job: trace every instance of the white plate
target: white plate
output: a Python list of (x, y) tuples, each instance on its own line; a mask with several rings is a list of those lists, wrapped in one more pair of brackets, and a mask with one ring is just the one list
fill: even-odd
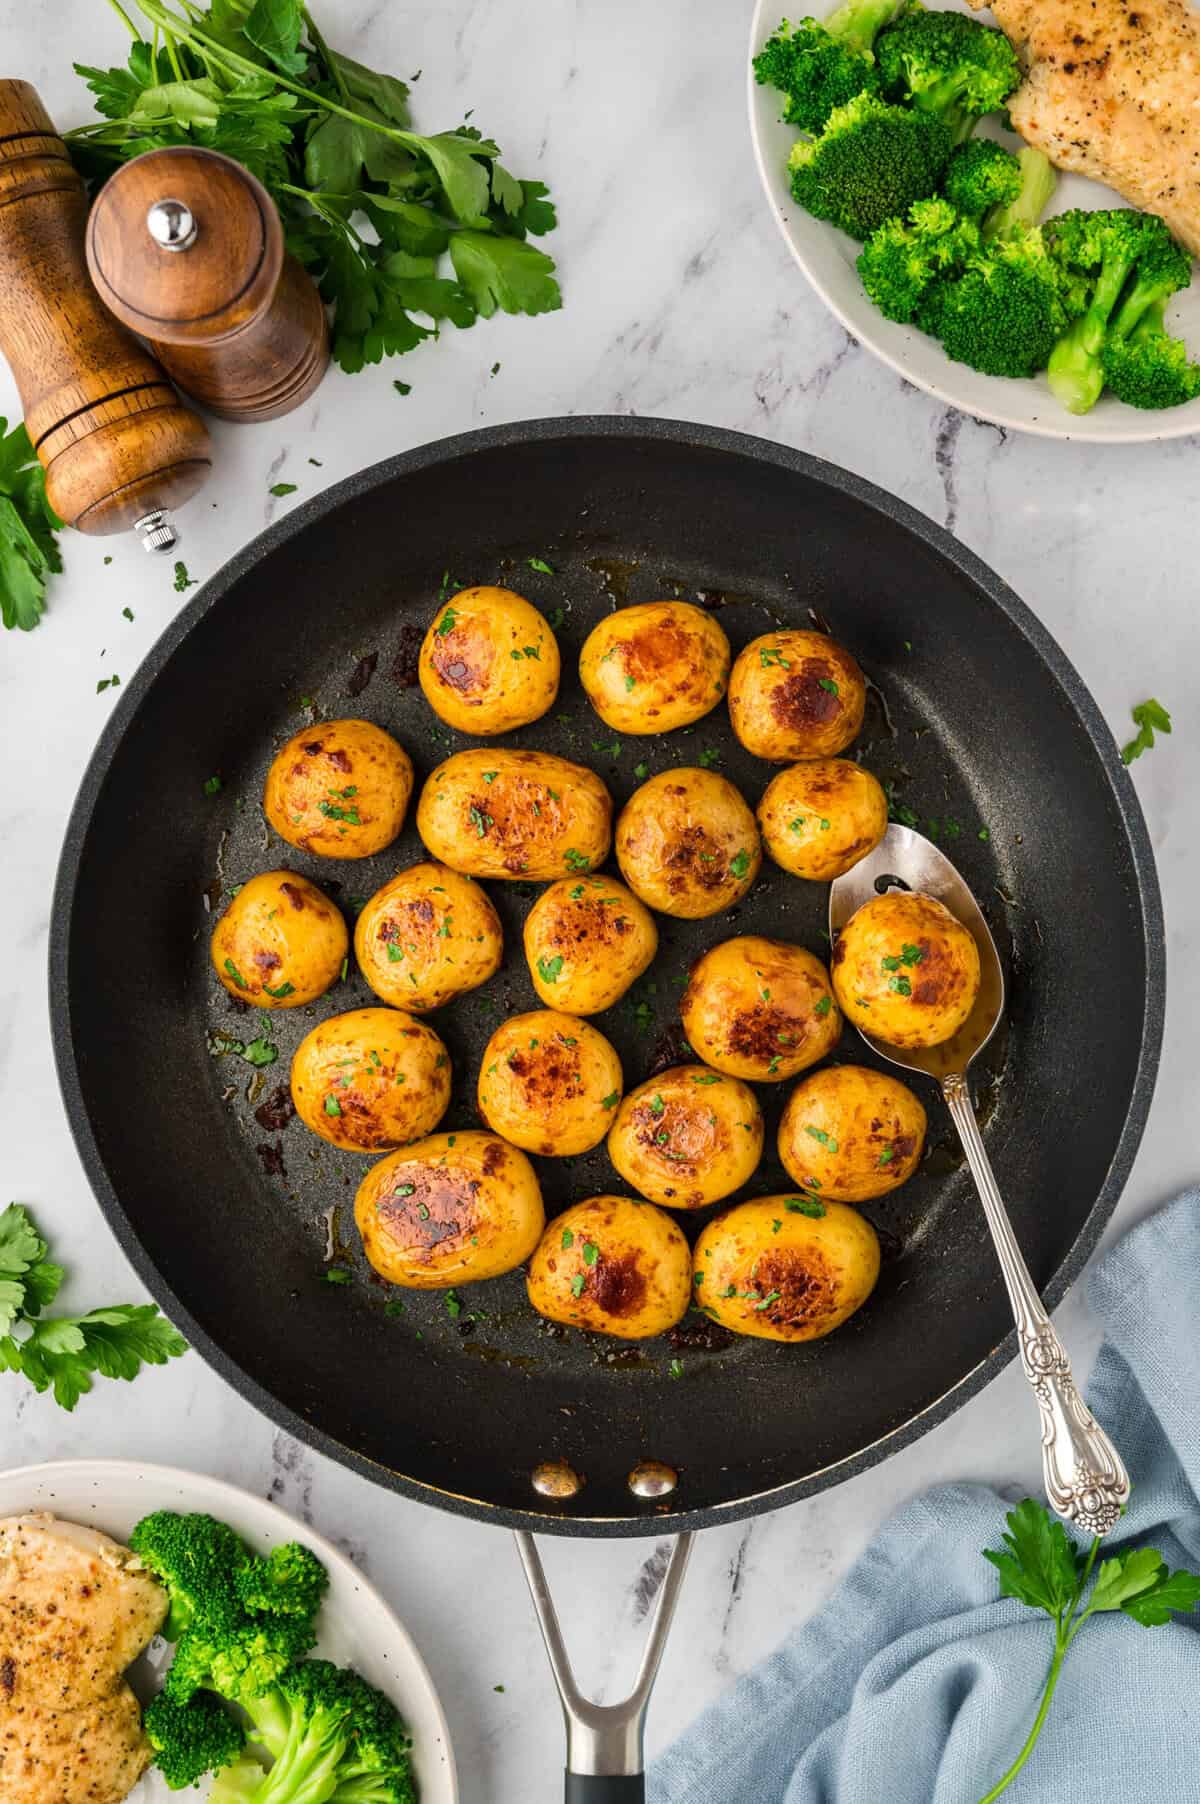
[[(179, 1469), (118, 1460), (79, 1460), (49, 1463), (0, 1473), (0, 1517), (41, 1510), (97, 1528), (124, 1542), (140, 1518), (157, 1509), (208, 1513), (232, 1526), (250, 1547), (264, 1553), (280, 1541), (297, 1540), (309, 1547), (327, 1567), (331, 1584), (320, 1615), (317, 1653), (339, 1664), (352, 1665), (393, 1700), (411, 1729), (421, 1804), (457, 1804), (458, 1788), (446, 1721), (426, 1667), (411, 1639), (386, 1602), (337, 1548), (276, 1506), (221, 1481)], [(128, 1804), (164, 1804), (179, 1797), (152, 1770), (133, 1790)], [(158, 1641), (146, 1657), (151, 1666), (169, 1664), (169, 1649)], [(186, 1793), (201, 1804), (202, 1793)]]
[[(758, 85), (748, 66), (750, 128), (760, 175), (772, 212), (799, 267), (848, 332), (904, 378), (949, 405), (1000, 426), (1052, 438), (1107, 443), (1143, 443), (1183, 437), (1200, 431), (1200, 399), (1174, 409), (1150, 412), (1130, 408), (1105, 395), (1087, 416), (1067, 414), (1051, 396), (1045, 378), (1011, 379), (986, 376), (948, 358), (937, 341), (913, 328), (886, 320), (868, 299), (854, 265), (860, 246), (829, 223), (815, 219), (792, 201), (785, 166), (797, 130), (779, 121), (781, 98), (771, 87)], [(1062, 174), (1049, 214), (1076, 207), (1093, 208), (1128, 204), (1106, 187), (1078, 175)], [(1200, 352), (1200, 286), (1175, 299), (1167, 314), (1170, 328)], [(753, 56), (784, 16), (799, 17), (784, 0), (756, 0), (747, 59)], [(1020, 141), (998, 130), (994, 135), (1015, 147)], [(813, 11), (818, 17), (831, 8), (814, 4)]]

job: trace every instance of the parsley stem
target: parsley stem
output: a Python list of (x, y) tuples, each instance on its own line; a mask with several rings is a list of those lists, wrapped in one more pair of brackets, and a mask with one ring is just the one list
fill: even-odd
[(107, 0), (110, 6), (128, 30), (131, 36), (136, 40), (140, 38), (140, 33), (137, 27), (123, 8), (119, 0)]
[(308, 7), (304, 6), (302, 10), (308, 37), (328, 72), (343, 102), (348, 102), (350, 97), (344, 78)]
[(979, 1800), (979, 1804), (991, 1804), (1009, 1787), (1029, 1758), (1040, 1735), (1052, 1701), (1070, 1640), (1060, 1619), (1057, 1627), (1055, 1651), (1040, 1704), (1027, 1738), (1014, 1762), (1000, 1780)]

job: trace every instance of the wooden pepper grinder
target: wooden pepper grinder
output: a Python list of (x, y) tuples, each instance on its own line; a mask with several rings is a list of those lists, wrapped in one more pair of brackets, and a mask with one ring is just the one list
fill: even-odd
[(182, 405), (156, 361), (105, 311), (89, 280), (83, 251), (87, 205), (83, 185), (34, 88), (21, 80), (0, 80), (0, 350), (10, 365), (19, 388), (29, 437), (46, 472), (47, 499), (60, 518), (84, 533), (107, 534), (135, 526), (148, 549), (168, 550), (176, 541), (167, 511), (188, 499), (204, 483), (211, 468), (210, 437), (200, 417)]
[(86, 257), (97, 291), (119, 320), (147, 340), (177, 384), (209, 411), (229, 421), (250, 422), (278, 417), (299, 405), (318, 385), (328, 364), (330, 349), (327, 315), (312, 279), (284, 249), (282, 226), (276, 207), (258, 180), (234, 160), (203, 148), (181, 147), (150, 151), (119, 168), (97, 195), (88, 224)]

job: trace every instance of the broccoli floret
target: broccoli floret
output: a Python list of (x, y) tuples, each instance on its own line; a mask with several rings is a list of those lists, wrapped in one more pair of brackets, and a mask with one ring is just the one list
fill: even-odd
[(1200, 365), (1190, 359), (1186, 345), (1166, 332), (1163, 322), (1164, 305), (1160, 302), (1148, 309), (1128, 336), (1109, 335), (1101, 355), (1105, 386), (1126, 404), (1145, 409), (1160, 409), (1186, 403), (1200, 396)]
[(876, 56), (885, 93), (892, 99), (905, 100), (942, 121), (958, 143), (967, 138), (981, 116), (999, 110), (1019, 83), (1021, 74), (1016, 55), (1004, 33), (958, 13), (915, 9), (881, 34), (876, 45)]
[(1026, 377), (1045, 367), (1067, 318), (1060, 291), (1060, 274), (1046, 251), (1039, 228), (1031, 227), (985, 243), (967, 259), (961, 275), (934, 284), (923, 300), (917, 316), (920, 324), (940, 338), (947, 355), (989, 375)]
[(886, 317), (906, 324), (915, 318), (924, 295), (934, 282), (961, 267), (967, 256), (980, 246), (979, 230), (973, 222), (960, 216), (947, 199), (935, 198), (915, 203), (909, 210), (907, 220), (891, 219), (870, 236), (856, 263), (867, 294)]
[(942, 191), (946, 200), (964, 216), (980, 220), (991, 208), (1004, 206), (1015, 200), (1022, 190), (1021, 170), (1016, 156), (994, 140), (980, 138), (969, 140), (955, 149), (948, 164)]
[(409, 1758), (412, 1742), (405, 1723), (389, 1700), (356, 1675), (351, 1675), (355, 1701), (349, 1721), (350, 1737), (347, 1752), (337, 1770), (337, 1781), (331, 1804), (416, 1804), (416, 1792)]
[(832, 113), (822, 135), (813, 141), (797, 141), (789, 160), (792, 194), (813, 216), (828, 220), (863, 241), (888, 220), (905, 214), (914, 202), (934, 194), (941, 180), (952, 148), (949, 132), (931, 115), (888, 104), (864, 93)]
[(308, 1618), (279, 1616), (248, 1618), (233, 1624), (213, 1624), (196, 1620), (181, 1638), (165, 1681), (166, 1693), (182, 1704), (200, 1690), (214, 1691), (223, 1698), (245, 1704), (273, 1688), (285, 1670), (312, 1648), (316, 1634)]
[[(1000, 236), (1014, 229), (1024, 229), (1039, 222), (1056, 189), (1057, 173), (1045, 153), (1030, 147), (1024, 147), (1016, 154), (1019, 182), (1016, 193), (1006, 201), (997, 200), (987, 213), (983, 223), (984, 237)], [(968, 150), (973, 147), (969, 144), (963, 148)]]
[(206, 1773), (226, 1767), (240, 1756), (245, 1742), (242, 1728), (215, 1698), (203, 1695), (182, 1706), (162, 1692), (144, 1708), (143, 1725), (154, 1754), (154, 1760), (170, 1790), (179, 1790), (197, 1783)]
[(251, 1612), (304, 1616), (311, 1621), (319, 1609), (328, 1586), (328, 1576), (322, 1564), (309, 1549), (298, 1543), (289, 1543), (274, 1547), (266, 1558), (254, 1558), (238, 1571), (237, 1588), (244, 1607)]
[(250, 1553), (231, 1528), (207, 1515), (157, 1511), (137, 1523), (128, 1544), (166, 1589), (171, 1604), (164, 1632), (168, 1639), (176, 1640), (196, 1617), (212, 1623), (237, 1621), (243, 1611), (237, 1591), (238, 1572), (250, 1561)]
[(905, 0), (850, 0), (821, 22), (808, 16), (793, 26), (784, 20), (752, 62), (757, 82), (774, 86), (786, 96), (782, 119), (814, 135), (822, 130), (831, 112), (862, 92), (878, 92), (879, 78), (871, 50), (877, 33), (893, 19)]
[(1086, 212), (1076, 209), (1048, 221), (1046, 232), (1051, 251), (1077, 287), (1080, 276), (1090, 283), (1087, 305), (1055, 345), (1047, 368), (1051, 390), (1068, 410), (1078, 414), (1087, 413), (1099, 397), (1104, 384), (1103, 351), (1116, 317), (1123, 318), (1122, 337), (1129, 337), (1142, 314), (1190, 279), (1190, 264), (1161, 219), (1129, 208)]

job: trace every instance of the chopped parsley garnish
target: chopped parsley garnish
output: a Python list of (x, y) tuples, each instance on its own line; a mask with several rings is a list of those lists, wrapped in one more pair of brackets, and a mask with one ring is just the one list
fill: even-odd
[(447, 1313), (451, 1320), (457, 1320), (462, 1312), (462, 1304), (455, 1291), (451, 1289), (446, 1292), (446, 1305)]
[(662, 1116), (665, 1109), (665, 1105), (660, 1094), (656, 1093), (651, 1100), (649, 1106), (650, 1112), (653, 1117), (658, 1118)]
[(820, 1143), (830, 1152), (836, 1154), (839, 1150), (839, 1145), (836, 1139), (832, 1138), (827, 1131), (810, 1124), (806, 1124), (805, 1131)]
[(407, 397), (412, 391), (412, 385), (395, 378), (392, 385), (395, 391), (403, 397)]
[(681, 1361), (677, 1358), (673, 1358), (669, 1363), (668, 1372), (670, 1378), (674, 1380), (682, 1378), (684, 1369)]
[(484, 838), (488, 829), (493, 825), (493, 818), (482, 811), (476, 806), (472, 805), (469, 810), (469, 821), (476, 831), (476, 835), (480, 839)]
[(698, 765), (702, 768), (707, 769), (719, 763), (721, 756), (720, 749), (712, 747), (706, 747), (701, 750), (697, 758)]
[(564, 959), (562, 955), (557, 955), (549, 959), (540, 956), (537, 960), (537, 969), (542, 981), (548, 984), (555, 984), (564, 966)]
[(648, 775), (648, 768), (647, 764), (643, 762), (639, 762), (634, 768), (634, 776), (639, 781), (644, 781)]
[(574, 1236), (573, 1231), (569, 1228), (564, 1228), (562, 1232), (561, 1245), (564, 1250), (570, 1249), (574, 1243)]
[(361, 819), (356, 806), (352, 805), (349, 809), (341, 807), (338, 803), (325, 800), (318, 804), (318, 811), (327, 818), (336, 821), (340, 821), (355, 825), (361, 825)]
[(224, 960), (223, 967), (227, 974), (232, 977), (234, 981), (240, 989), (246, 990), (250, 987), (230, 957)]
[(780, 667), (790, 669), (790, 661), (784, 655), (782, 647), (760, 647), (760, 664), (762, 668)]
[(832, 1004), (830, 996), (824, 994), (814, 1006), (814, 1013), (816, 1017), (823, 1018), (829, 1014)]
[(883, 1148), (878, 1159), (878, 1165), (882, 1167), (887, 1165), (894, 1161), (895, 1153), (895, 1147), (890, 1145)]
[(602, 1099), (601, 1106), (607, 1110), (615, 1107), (619, 1100), (619, 1092), (614, 1091)]
[(592, 749), (596, 752), (609, 757), (614, 760), (620, 757), (622, 750), (622, 742), (614, 739), (608, 746), (604, 745), (599, 742), (592, 741)]
[(769, 1075), (774, 1075), (777, 1071), (781, 1063), (781, 1055), (774, 1055), (770, 1060), (767, 1069)]
[(1139, 730), (1136, 736), (1123, 746), (1121, 753), (1122, 762), (1127, 766), (1156, 744), (1156, 732), (1168, 735), (1173, 731), (1170, 713), (1160, 702), (1152, 698), (1144, 702), (1134, 705), (1131, 711), (1133, 719)]
[(581, 1273), (576, 1273), (571, 1280), (571, 1290), (574, 1297), (579, 1298), (582, 1294), (586, 1283), (585, 1274)]
[(888, 986), (889, 990), (902, 996), (909, 997), (912, 993), (912, 987), (910, 979), (906, 976), (894, 976), (890, 978)]
[(732, 875), (736, 878), (740, 879), (745, 876), (750, 867), (750, 854), (743, 849), (738, 852), (730, 861), (729, 868)]
[(826, 1215), (825, 1205), (818, 1199), (811, 1197), (792, 1197), (785, 1199), (785, 1207), (787, 1211), (804, 1215), (816, 1219), (821, 1219)]
[(757, 1312), (765, 1311), (771, 1304), (780, 1300), (782, 1293), (778, 1290), (773, 1290), (754, 1305)]
[(564, 853), (564, 862), (570, 870), (587, 872), (590, 868), (590, 860), (587, 855), (573, 848), (568, 848)]
[(98, 680), (96, 687), (96, 693), (99, 694), (110, 688), (116, 687), (120, 686), (120, 679), (118, 675), (113, 675), (104, 679)]
[(411, 1183), (402, 1183), (396, 1187), (392, 1193), (393, 1197), (398, 1198), (404, 1198), (412, 1196), (415, 1192), (415, 1184)]
[(389, 962), (401, 962), (404, 958), (405, 954), (403, 949), (397, 941), (387, 941), (387, 956)]
[(205, 780), (203, 787), (203, 793), (210, 797), (219, 793), (223, 787), (222, 780), (219, 776), (214, 775)]
[(195, 580), (190, 578), (186, 565), (182, 560), (177, 560), (174, 565), (174, 589), (181, 593), (191, 586), (195, 586)]
[(556, 574), (554, 567), (548, 562), (540, 557), (531, 557), (527, 560), (529, 568), (545, 575), (552, 576)]
[(694, 1075), (692, 1079), (694, 1084), (705, 1086), (710, 1085), (718, 1084), (722, 1082), (721, 1077), (715, 1074)]
[(281, 1000), (294, 993), (295, 987), (290, 981), (286, 981), (276, 988), (264, 984), (264, 993), (276, 1000)]
[(599, 1256), (599, 1248), (594, 1242), (584, 1241), (582, 1248), (582, 1255), (585, 1265), (594, 1266)]
[(342, 1112), (341, 1106), (337, 1098), (333, 1094), (329, 1094), (325, 1097), (324, 1106), (324, 1112), (331, 1117), (337, 1117), (341, 1116)]
[(297, 491), (297, 484), (281, 481), (270, 486), (269, 493), (273, 496), (279, 498), (285, 497)]
[(456, 610), (448, 606), (436, 627), (436, 635), (442, 637), (447, 636), (454, 628), (460, 617)]
[(796, 817), (789, 824), (789, 830), (797, 834), (802, 831), (805, 823), (805, 817)]
[(338, 1266), (329, 1266), (322, 1273), (322, 1281), (329, 1285), (343, 1286), (351, 1283), (351, 1274), (346, 1268)]
[(822, 678), (818, 680), (819, 686), (836, 697), (840, 694), (838, 683), (834, 680), (829, 678)]

